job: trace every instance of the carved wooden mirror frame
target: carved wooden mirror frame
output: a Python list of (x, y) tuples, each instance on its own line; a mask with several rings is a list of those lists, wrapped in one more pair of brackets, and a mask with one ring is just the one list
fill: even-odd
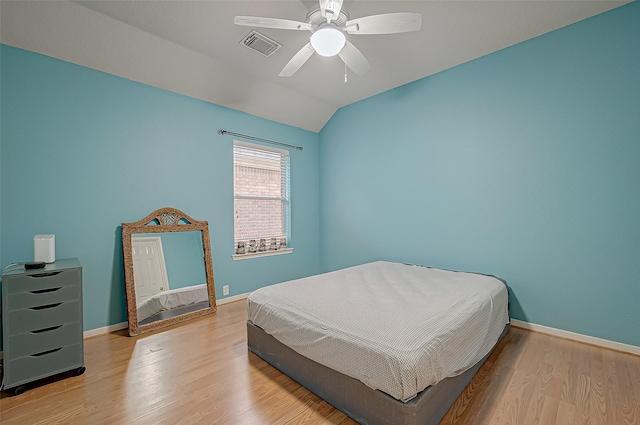
[[(155, 211), (139, 221), (128, 223), (122, 223), (122, 235), (125, 281), (128, 317), (129, 335), (134, 336), (169, 326), (198, 317), (216, 312), (216, 302), (208, 222), (195, 220), (179, 210), (172, 208), (163, 208)], [(149, 233), (184, 232), (186, 231), (200, 231), (202, 238), (202, 246), (204, 253), (204, 262), (206, 281), (209, 303), (209, 307), (177, 316), (141, 325), (138, 321), (132, 250), (132, 234)]]

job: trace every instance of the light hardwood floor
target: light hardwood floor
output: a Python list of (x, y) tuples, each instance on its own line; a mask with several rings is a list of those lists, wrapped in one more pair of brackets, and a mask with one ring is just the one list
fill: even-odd
[[(135, 338), (125, 337), (125, 331), (90, 338), (85, 341), (86, 374), (52, 382), (15, 397), (4, 391), (0, 400), (0, 421), (2, 425), (23, 424), (329, 424), (339, 425), (356, 423), (254, 355), (246, 352), (245, 301), (221, 305), (216, 314), (165, 330)], [(640, 357), (565, 340), (513, 327), (444, 418), (441, 424), (568, 424), (640, 424)]]

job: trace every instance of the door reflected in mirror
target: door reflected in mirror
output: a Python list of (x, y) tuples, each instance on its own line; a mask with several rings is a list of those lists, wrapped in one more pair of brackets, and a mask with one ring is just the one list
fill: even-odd
[(183, 232), (132, 234), (132, 253), (138, 324), (145, 324), (209, 307), (204, 260), (201, 231), (187, 231)]
[(216, 311), (215, 294), (208, 225), (207, 221), (196, 221), (181, 211), (173, 208), (164, 208), (155, 211), (140, 221), (129, 223), (122, 223), (122, 235), (129, 330), (129, 335), (133, 336), (167, 326)]

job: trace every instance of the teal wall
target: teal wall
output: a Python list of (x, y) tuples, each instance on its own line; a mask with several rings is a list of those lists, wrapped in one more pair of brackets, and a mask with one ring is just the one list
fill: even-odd
[(640, 3), (633, 3), (338, 110), (320, 134), (322, 270), (330, 270), (378, 259), (384, 259), (495, 274), (507, 280), (513, 291), (512, 316), (518, 319), (640, 347)]
[[(163, 207), (177, 207), (195, 219), (209, 221), (217, 299), (222, 299), (222, 285), (230, 285), (230, 296), (249, 292), (262, 286), (317, 273), (319, 269), (319, 162), (318, 134), (280, 124), (34, 53), (1, 45), (1, 64), (1, 255), (0, 266), (33, 260), (33, 235), (43, 233), (56, 234), (56, 258), (78, 257), (83, 266), (84, 288), (84, 328), (88, 330), (126, 321), (120, 223), (140, 220), (154, 210)], [(304, 151), (291, 150), (292, 245), (294, 254), (232, 262), (233, 231), (232, 138), (215, 133), (220, 128), (304, 146)]]

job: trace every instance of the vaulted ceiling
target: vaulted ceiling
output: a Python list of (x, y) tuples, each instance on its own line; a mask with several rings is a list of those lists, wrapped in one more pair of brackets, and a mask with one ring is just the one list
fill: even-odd
[(346, 35), (348, 39), (365, 55), (372, 70), (360, 77), (348, 72), (345, 83), (345, 64), (337, 57), (326, 58), (315, 54), (291, 77), (278, 77), (283, 67), (309, 40), (310, 32), (256, 28), (261, 33), (281, 44), (281, 48), (268, 58), (239, 43), (253, 28), (233, 24), (236, 15), (264, 16), (305, 22), (308, 11), (319, 4), (315, 0), (265, 1), (117, 1), (105, 0), (83, 1), (1, 1), (0, 6), (1, 21), (0, 38), (2, 43), (53, 57), (311, 131), (319, 132), (338, 108), (441, 71), (620, 6), (629, 1), (544, 1), (540, 0), (494, 1), (369, 1), (345, 0), (343, 6), (350, 19), (376, 14), (396, 12), (418, 12), (422, 14), (422, 28), (419, 32), (385, 35)]

